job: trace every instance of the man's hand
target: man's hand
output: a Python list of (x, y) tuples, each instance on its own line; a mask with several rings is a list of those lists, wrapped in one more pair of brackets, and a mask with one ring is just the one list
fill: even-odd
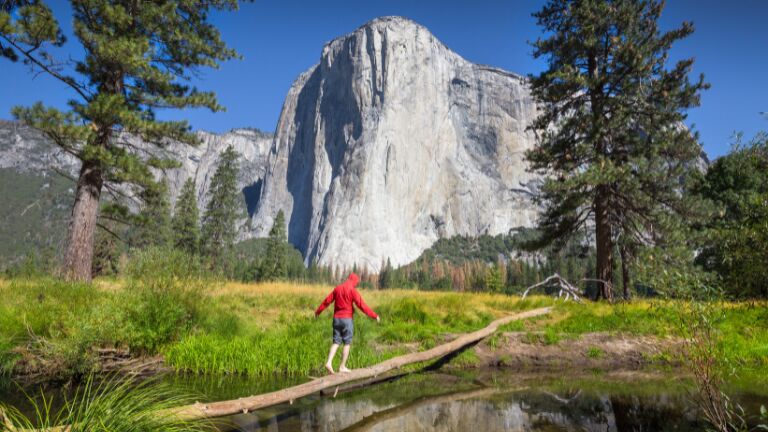
[(380, 323), (381, 319), (380, 320), (380, 316), (377, 316), (376, 318), (376, 322), (379, 323)]

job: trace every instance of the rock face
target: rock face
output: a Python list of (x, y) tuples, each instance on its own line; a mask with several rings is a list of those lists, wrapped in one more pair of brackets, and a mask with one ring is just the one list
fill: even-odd
[[(261, 181), (266, 171), (266, 163), (273, 136), (255, 129), (236, 129), (220, 135), (202, 131), (196, 132), (202, 143), (197, 148), (172, 141), (163, 151), (132, 138), (132, 143), (138, 147), (156, 154), (166, 153), (173, 156), (181, 163), (182, 167), (166, 171), (171, 201), (175, 201), (184, 182), (191, 177), (196, 181), (198, 202), (201, 212), (207, 202), (206, 192), (215, 170), (219, 155), (230, 145), (241, 155), (241, 171), (239, 181), (249, 214), (253, 214), (260, 193)], [(55, 169), (75, 177), (79, 169), (79, 162), (72, 156), (62, 151), (39, 132), (16, 122), (0, 121), (0, 168), (10, 168), (20, 172), (46, 172)], [(125, 192), (132, 193), (126, 187)]]
[(232, 146), (240, 155), (240, 172), (238, 184), (242, 191), (249, 216), (254, 213), (261, 188), (262, 180), (266, 172), (266, 165), (273, 136), (255, 129), (235, 129), (223, 134), (215, 134), (202, 131), (196, 132), (202, 143), (196, 147), (175, 143), (169, 146), (166, 151), (175, 156), (178, 161), (182, 163), (182, 168), (167, 171), (167, 179), (171, 193), (171, 199), (173, 203), (187, 178), (192, 177), (196, 180), (198, 203), (201, 214), (207, 202), (206, 194), (217, 165), (219, 156), (228, 146)]
[(283, 210), (287, 218), (289, 240), (304, 254), (306, 261), (346, 266), (357, 264), (375, 270), (389, 257), (393, 265), (409, 263), (439, 238), (455, 235), (499, 234), (520, 226), (532, 226), (538, 211), (529, 198), (538, 177), (525, 171), (524, 152), (533, 146), (533, 137), (524, 129), (536, 115), (534, 103), (522, 77), (499, 69), (470, 63), (438, 41), (426, 28), (401, 17), (386, 17), (373, 20), (349, 34), (325, 44), (319, 63), (301, 75), (290, 89), (279, 120), (257, 209), (253, 218), (251, 236), (265, 236), (278, 210)]

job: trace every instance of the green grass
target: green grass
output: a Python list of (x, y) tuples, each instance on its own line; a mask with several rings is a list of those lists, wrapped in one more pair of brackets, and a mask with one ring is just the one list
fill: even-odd
[(501, 332), (498, 331), (486, 339), (488, 347), (492, 350), (496, 350), (501, 344), (502, 343), (503, 335)]
[[(332, 287), (283, 284), (254, 285), (211, 281), (172, 269), (188, 267), (183, 258), (156, 251), (142, 254), (139, 264), (129, 266), (128, 279), (107, 279), (91, 284), (71, 284), (48, 278), (14, 279), (0, 282), (0, 297), (12, 299), (0, 305), (0, 365), (7, 373), (19, 357), (10, 350), (25, 352), (25, 366), (44, 371), (57, 378), (87, 374), (99, 368), (94, 348), (107, 347), (128, 348), (134, 354), (162, 354), (168, 364), (180, 371), (199, 373), (249, 374), (254, 376), (281, 375), (303, 376), (321, 373), (331, 336), (331, 311), (314, 320), (312, 311)], [(366, 300), (383, 318), (380, 325), (357, 313), (351, 368), (363, 367), (410, 351), (430, 348), (458, 334), (480, 329), (497, 317), (532, 305), (515, 306), (519, 300), (500, 295), (389, 290), (385, 291), (362, 291)]]
[[(186, 279), (174, 272), (149, 279), (105, 280), (92, 284), (70, 284), (47, 278), (0, 280), (0, 314), (0, 374), (7, 374), (19, 356), (19, 347), (33, 353), (54, 376), (83, 375), (99, 368), (92, 347), (124, 347), (135, 353), (162, 354), (167, 363), (178, 370), (199, 373), (247, 374), (252, 376), (289, 375), (298, 377), (319, 374), (331, 339), (330, 311), (315, 320), (312, 312), (331, 287), (281, 283), (260, 285), (216, 282), (198, 278)], [(551, 315), (509, 323), (487, 341), (492, 350), (502, 343), (502, 332), (524, 332), (524, 342), (553, 345), (585, 333), (602, 332), (668, 337), (677, 334), (680, 302), (640, 301), (620, 305), (560, 303), (546, 297), (519, 298), (500, 295), (400, 290), (362, 291), (364, 298), (383, 317), (380, 325), (357, 313), (351, 366), (357, 369), (407, 352), (430, 348), (456, 335), (481, 328), (495, 318), (526, 309), (556, 305)], [(742, 369), (764, 370), (768, 364), (768, 308), (763, 304), (730, 303), (717, 305), (722, 314), (714, 324), (722, 334), (724, 356)], [(146, 272), (158, 275), (161, 271), (147, 267)]]
[(151, 380), (141, 382), (111, 378), (97, 383), (91, 376), (74, 396), (66, 398), (60, 409), (53, 410), (54, 400), (43, 395), (37, 397), (28, 396), (34, 412), (33, 416), (26, 416), (13, 407), (0, 405), (0, 410), (4, 411), (11, 424), (20, 430), (50, 430), (57, 426), (70, 425), (70, 432), (102, 431), (121, 432), (157, 432), (198, 431), (211, 430), (207, 422), (182, 420), (164, 410), (193, 403), (193, 398), (182, 394), (168, 386)]
[(479, 364), (480, 360), (474, 350), (470, 349), (466, 349), (462, 351), (449, 362), (453, 366), (461, 368), (469, 368), (477, 366)]
[(605, 353), (601, 348), (597, 347), (589, 347), (587, 351), (587, 357), (591, 358), (592, 359), (599, 359), (605, 356)]
[[(244, 324), (235, 331), (220, 332), (221, 325), (214, 320), (209, 322), (209, 326), (197, 333), (189, 335), (176, 344), (168, 346), (164, 353), (167, 362), (177, 369), (198, 373), (240, 373), (258, 376), (275, 374), (288, 375), (308, 375), (321, 373), (331, 336), (330, 314), (315, 319), (305, 315), (300, 317), (280, 316), (264, 331)], [(444, 313), (438, 314), (410, 298), (390, 298), (375, 307), (384, 320), (379, 325), (359, 313), (355, 320), (355, 332), (350, 367), (354, 368), (365, 367), (404, 353), (403, 344), (415, 344), (418, 350), (433, 346), (442, 335), (461, 333), (485, 326), (493, 317), (487, 313), (462, 310), (461, 303), (448, 297), (441, 297), (428, 307), (441, 309)]]

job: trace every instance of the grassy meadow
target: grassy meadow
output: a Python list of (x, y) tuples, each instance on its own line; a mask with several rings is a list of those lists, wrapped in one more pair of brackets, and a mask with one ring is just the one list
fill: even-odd
[[(172, 277), (162, 283), (119, 279), (103, 279), (91, 284), (71, 284), (48, 278), (0, 280), (0, 348), (0, 366), (6, 375), (43, 370), (55, 377), (68, 377), (100, 370), (97, 348), (127, 348), (132, 355), (162, 356), (166, 364), (175, 370), (203, 374), (291, 375), (303, 376), (320, 374), (330, 339), (330, 310), (315, 320), (313, 311), (332, 287), (286, 283), (245, 284), (203, 279), (196, 282)], [(528, 331), (532, 343), (557, 344), (560, 340), (591, 332), (617, 332), (673, 338), (679, 331), (680, 311), (687, 307), (683, 302), (638, 300), (620, 305), (562, 303), (548, 297), (530, 297), (526, 299), (499, 294), (395, 290), (362, 290), (365, 301), (383, 317), (379, 325), (359, 312), (356, 316), (354, 349), (349, 366), (360, 368), (409, 351), (428, 348), (455, 335), (481, 328), (494, 319), (518, 311), (554, 304), (552, 315), (506, 325), (501, 331)], [(768, 309), (765, 304), (741, 303), (717, 303), (714, 325), (720, 332), (724, 356), (742, 368), (763, 370), (768, 366)], [(465, 354), (454, 359), (461, 366), (471, 366), (473, 355)]]

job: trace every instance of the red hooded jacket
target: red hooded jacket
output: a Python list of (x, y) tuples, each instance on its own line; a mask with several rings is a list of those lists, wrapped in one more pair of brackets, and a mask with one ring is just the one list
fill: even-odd
[(355, 305), (362, 311), (372, 319), (376, 319), (378, 316), (373, 310), (368, 307), (355, 287), (359, 281), (359, 277), (355, 273), (351, 273), (346, 281), (338, 286), (330, 293), (316, 310), (315, 315), (318, 315), (333, 302), (334, 304), (334, 318), (352, 318), (354, 313), (353, 305)]

